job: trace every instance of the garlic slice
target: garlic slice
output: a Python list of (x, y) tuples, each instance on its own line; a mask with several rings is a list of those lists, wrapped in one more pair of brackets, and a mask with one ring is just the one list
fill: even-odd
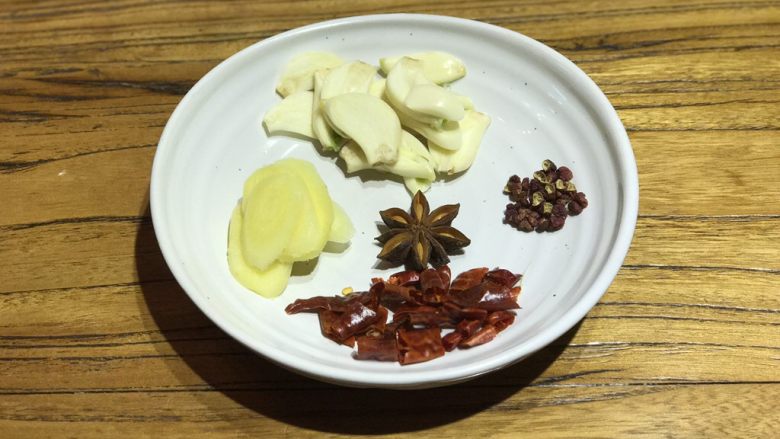
[(439, 129), (433, 128), (429, 125), (417, 121), (402, 113), (399, 113), (399, 118), (403, 127), (413, 130), (431, 142), (435, 143), (442, 148), (449, 150), (456, 150), (460, 148), (462, 144), (462, 132), (460, 128), (460, 122), (445, 121)]
[(347, 173), (351, 174), (359, 171), (373, 168), (368, 162), (360, 147), (355, 142), (350, 140), (345, 143), (339, 151), (339, 157), (345, 162)]
[[(437, 51), (429, 51), (406, 55), (409, 58), (423, 62), (423, 71), (426, 78), (435, 83), (442, 84), (452, 82), (465, 76), (466, 74), (466, 68), (462, 61), (453, 55), (445, 52)], [(380, 58), (380, 68), (386, 74), (390, 72), (395, 65), (403, 57), (399, 56), (395, 57)]]
[(313, 139), (315, 136), (312, 130), (313, 91), (300, 91), (287, 96), (280, 102), (269, 110), (264, 116), (263, 121), (268, 131), (269, 135), (285, 134), (292, 133)]
[(361, 61), (356, 61), (344, 64), (331, 70), (324, 79), (320, 98), (323, 102), (335, 96), (347, 93), (368, 93), (370, 86), (376, 75), (377, 68)]
[(428, 147), (438, 172), (449, 175), (463, 172), (471, 166), (475, 158), (484, 134), (490, 123), (490, 117), (482, 113), (475, 111), (468, 111), (462, 121), (460, 121), (460, 128), (463, 137), (462, 142), (462, 147), (455, 151), (448, 150), (430, 141), (428, 143)]
[(390, 103), (399, 113), (403, 113), (416, 121), (427, 124), (435, 128), (439, 127), (447, 120), (460, 120), (464, 114), (463, 104), (456, 94), (433, 83), (424, 76), (422, 68), (422, 62), (404, 57), (396, 63), (392, 70), (388, 73), (386, 85), (386, 95)]
[(377, 80), (373, 81), (369, 87), (368, 93), (375, 96), (379, 98), (383, 98), (386, 90), (386, 79), (382, 78)]
[(394, 109), (417, 121), (434, 126), (439, 125), (443, 122), (441, 118), (430, 116), (415, 112), (405, 106), (404, 102), (410, 91), (415, 85), (428, 83), (422, 72), (422, 65), (420, 61), (413, 60), (409, 58), (402, 58), (388, 74), (386, 80), (386, 85), (385, 96)]
[(399, 151), (398, 160), (393, 165), (381, 164), (371, 167), (359, 146), (351, 141), (345, 144), (339, 152), (340, 157), (344, 160), (348, 174), (366, 169), (375, 169), (409, 179), (434, 180), (435, 174), (433, 161), (429, 151), (416, 137), (407, 131), (403, 131)]
[(323, 69), (335, 68), (343, 63), (343, 60), (336, 54), (329, 52), (312, 51), (302, 53), (291, 59), (287, 64), (276, 87), (276, 91), (283, 97), (287, 96), (300, 91), (309, 91), (313, 89), (313, 76), (315, 71)]
[(413, 111), (440, 118), (451, 121), (459, 121), (464, 117), (465, 111), (462, 103), (457, 94), (435, 84), (430, 84), (419, 84), (412, 87), (404, 102), (405, 106)]
[(455, 94), (457, 95), (456, 96), (465, 110), (474, 110), (475, 108), (473, 101), (468, 96)]
[(427, 148), (413, 135), (407, 131), (403, 131), (401, 144), (398, 161), (394, 164), (389, 166), (383, 166), (385, 171), (407, 178), (417, 178), (429, 180), (435, 179), (435, 172), (432, 158)]
[(339, 134), (355, 141), (363, 151), (369, 164), (373, 166), (381, 163), (388, 164), (394, 164), (398, 159), (398, 153), (402, 132), (400, 122), (397, 115), (389, 105), (375, 96), (365, 93), (347, 93), (328, 99), (324, 106), (324, 114), (329, 125)]
[(312, 128), (312, 132), (321, 144), (324, 150), (338, 151), (341, 146), (343, 141), (332, 129), (325, 120), (322, 108), (322, 103), (320, 97), (323, 85), (324, 79), (327, 74), (327, 70), (319, 70), (314, 73), (314, 85), (313, 100), (311, 124)]

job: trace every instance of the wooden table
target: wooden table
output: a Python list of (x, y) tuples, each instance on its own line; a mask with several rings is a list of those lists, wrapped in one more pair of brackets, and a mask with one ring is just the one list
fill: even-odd
[[(777, 437), (780, 426), (780, 73), (780, 1), (645, 1), (623, 2), (530, 1), (400, 2), (378, 0), (351, 5), (334, 1), (290, 2), (52, 1), (4, 1), (0, 6), (0, 367), (0, 437), (75, 437), (242, 436), (263, 437), (417, 433), (432, 437), (591, 437), (651, 436), (678, 437)], [(462, 385), (414, 393), (346, 389), (311, 381), (269, 364), (218, 330), (191, 302), (166, 267), (155, 239), (148, 206), (150, 168), (161, 131), (172, 110), (191, 85), (216, 64), (245, 46), (288, 29), (331, 18), (384, 12), (454, 14), (503, 26), (542, 41), (572, 59), (598, 83), (616, 107), (630, 135), (638, 163), (641, 192), (640, 214), (632, 247), (614, 284), (585, 320), (552, 345), (518, 365)]]

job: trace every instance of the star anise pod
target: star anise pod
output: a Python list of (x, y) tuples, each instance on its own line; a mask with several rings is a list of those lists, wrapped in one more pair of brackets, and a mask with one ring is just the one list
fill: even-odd
[(459, 212), (459, 204), (442, 205), (431, 212), (427, 200), (421, 191), (418, 191), (412, 201), (409, 213), (399, 208), (392, 208), (380, 212), (380, 216), (389, 230), (375, 239), (383, 244), (382, 251), (378, 254), (377, 258), (396, 264), (405, 263), (409, 269), (420, 270), (426, 269), (429, 263), (435, 267), (439, 267), (449, 262), (449, 254), (470, 244), (470, 239), (450, 225)]

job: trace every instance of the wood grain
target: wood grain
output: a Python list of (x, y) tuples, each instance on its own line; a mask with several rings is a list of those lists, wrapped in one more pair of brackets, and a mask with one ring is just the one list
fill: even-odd
[[(780, 387), (780, 192), (780, 48), (780, 1), (486, 1), (403, 2), (393, 1), (226, 2), (45, 0), (37, 2), (12, 1), (0, 3), (0, 265), (0, 437), (336, 437), (359, 435), (461, 437), (465, 434), (498, 437), (773, 437), (780, 427), (776, 396)], [(184, 294), (165, 265), (155, 240), (148, 208), (149, 175), (155, 147), (168, 116), (186, 91), (215, 64), (248, 45), (288, 29), (331, 18), (385, 12), (410, 12), (455, 15), (500, 25), (540, 40), (572, 59), (604, 90), (627, 128), (637, 160), (640, 182), (640, 214), (631, 250), (609, 291), (581, 323), (550, 346), (520, 364), (458, 386), (414, 393), (345, 389), (308, 380), (264, 361), (215, 327)]]

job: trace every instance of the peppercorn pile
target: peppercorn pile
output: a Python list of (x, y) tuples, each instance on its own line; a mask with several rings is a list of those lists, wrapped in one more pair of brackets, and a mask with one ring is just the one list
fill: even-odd
[(573, 172), (566, 166), (557, 167), (551, 160), (543, 160), (542, 169), (534, 172), (532, 179), (527, 177), (522, 179), (516, 175), (510, 176), (504, 191), (513, 203), (507, 204), (504, 214), (503, 222), (525, 232), (553, 232), (563, 228), (567, 217), (579, 215), (588, 205), (588, 200), (583, 192), (578, 192), (573, 182)]

